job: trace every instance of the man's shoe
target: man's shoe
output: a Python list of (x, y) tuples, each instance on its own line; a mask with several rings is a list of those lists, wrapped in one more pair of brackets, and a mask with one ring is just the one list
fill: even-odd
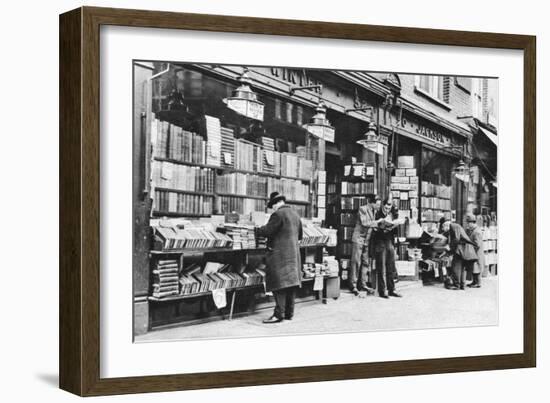
[(401, 297), (403, 296), (396, 292), (391, 292), (390, 291), (389, 296), (396, 297)]
[(268, 318), (263, 320), (263, 323), (266, 324), (279, 323), (283, 321), (283, 319), (282, 318), (278, 318), (274, 315)]
[(474, 284), (469, 286), (472, 288), (481, 288), (480, 284)]
[(390, 298), (389, 297), (388, 295), (384, 294), (380, 294), (379, 297), (386, 299)]
[(467, 284), (467, 287), (471, 287), (470, 288), (475, 286), (476, 284), (472, 282), (472, 283)]
[(458, 288), (460, 288), (460, 290), (465, 290), (465, 289), (464, 285), (462, 285)]
[(356, 296), (360, 295), (359, 294), (359, 290), (357, 288), (353, 288), (351, 291), (351, 293), (352, 293)]

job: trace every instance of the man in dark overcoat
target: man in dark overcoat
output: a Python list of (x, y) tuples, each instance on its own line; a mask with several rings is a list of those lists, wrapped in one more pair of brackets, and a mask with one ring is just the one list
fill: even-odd
[(485, 265), (485, 254), (484, 249), (483, 234), (481, 230), (478, 226), (476, 217), (472, 214), (468, 214), (466, 217), (466, 221), (467, 225), (466, 232), (467, 234), (475, 245), (477, 260), (471, 267), (473, 280), (472, 283), (468, 284), (468, 287), (477, 288), (481, 288), (481, 282), (480, 277)]
[(267, 224), (257, 229), (257, 234), (267, 238), (266, 271), (266, 290), (273, 292), (276, 305), (272, 316), (262, 322), (267, 323), (277, 323), (285, 320), (291, 320), (294, 314), (296, 289), (301, 286), (301, 260), (299, 242), (302, 237), (302, 224), (299, 216), (294, 209), (285, 204), (286, 198), (277, 192), (272, 192), (267, 206), (274, 210)]

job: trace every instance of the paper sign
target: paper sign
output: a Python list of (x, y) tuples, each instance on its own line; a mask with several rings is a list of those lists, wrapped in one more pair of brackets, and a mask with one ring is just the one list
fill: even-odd
[(172, 178), (172, 164), (166, 162), (162, 162), (161, 171), (161, 178), (167, 180), (171, 180)]
[(227, 306), (226, 291), (225, 287), (220, 289), (216, 289), (212, 291), (213, 300), (217, 308), (219, 309), (223, 308)]
[(324, 183), (319, 183), (318, 186), (318, 194), (321, 195), (325, 195), (326, 191), (326, 184)]
[(232, 163), (232, 157), (231, 153), (227, 152), (225, 152), (223, 153), (224, 163), (227, 164), (231, 165)]
[(319, 291), (323, 290), (324, 283), (323, 280), (323, 276), (321, 275), (316, 275), (314, 281), (313, 290), (315, 291)]

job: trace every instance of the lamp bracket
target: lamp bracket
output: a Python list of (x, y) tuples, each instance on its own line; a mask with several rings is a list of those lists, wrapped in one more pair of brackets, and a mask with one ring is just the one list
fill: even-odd
[(319, 89), (320, 93), (322, 93), (322, 85), (320, 84), (316, 84), (318, 85), (299, 86), (291, 86), (289, 89), (289, 95), (293, 96), (295, 92), (299, 90), (314, 89)]

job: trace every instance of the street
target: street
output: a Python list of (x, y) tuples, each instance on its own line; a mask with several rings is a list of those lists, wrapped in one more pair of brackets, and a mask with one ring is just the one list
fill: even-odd
[(343, 290), (338, 300), (329, 300), (327, 304), (316, 302), (297, 304), (294, 320), (273, 324), (263, 324), (261, 320), (271, 315), (271, 310), (264, 310), (254, 314), (229, 320), (221, 320), (195, 325), (156, 330), (136, 337), (136, 342), (206, 338), (221, 338), (269, 336), (291, 334), (331, 333), (388, 330), (397, 330), (496, 325), (498, 321), (498, 277), (483, 278), (482, 287), (478, 289), (454, 290), (447, 290), (439, 283), (423, 286), (421, 281), (411, 282), (397, 282), (397, 289), (404, 297), (384, 299), (377, 296), (357, 297)]

